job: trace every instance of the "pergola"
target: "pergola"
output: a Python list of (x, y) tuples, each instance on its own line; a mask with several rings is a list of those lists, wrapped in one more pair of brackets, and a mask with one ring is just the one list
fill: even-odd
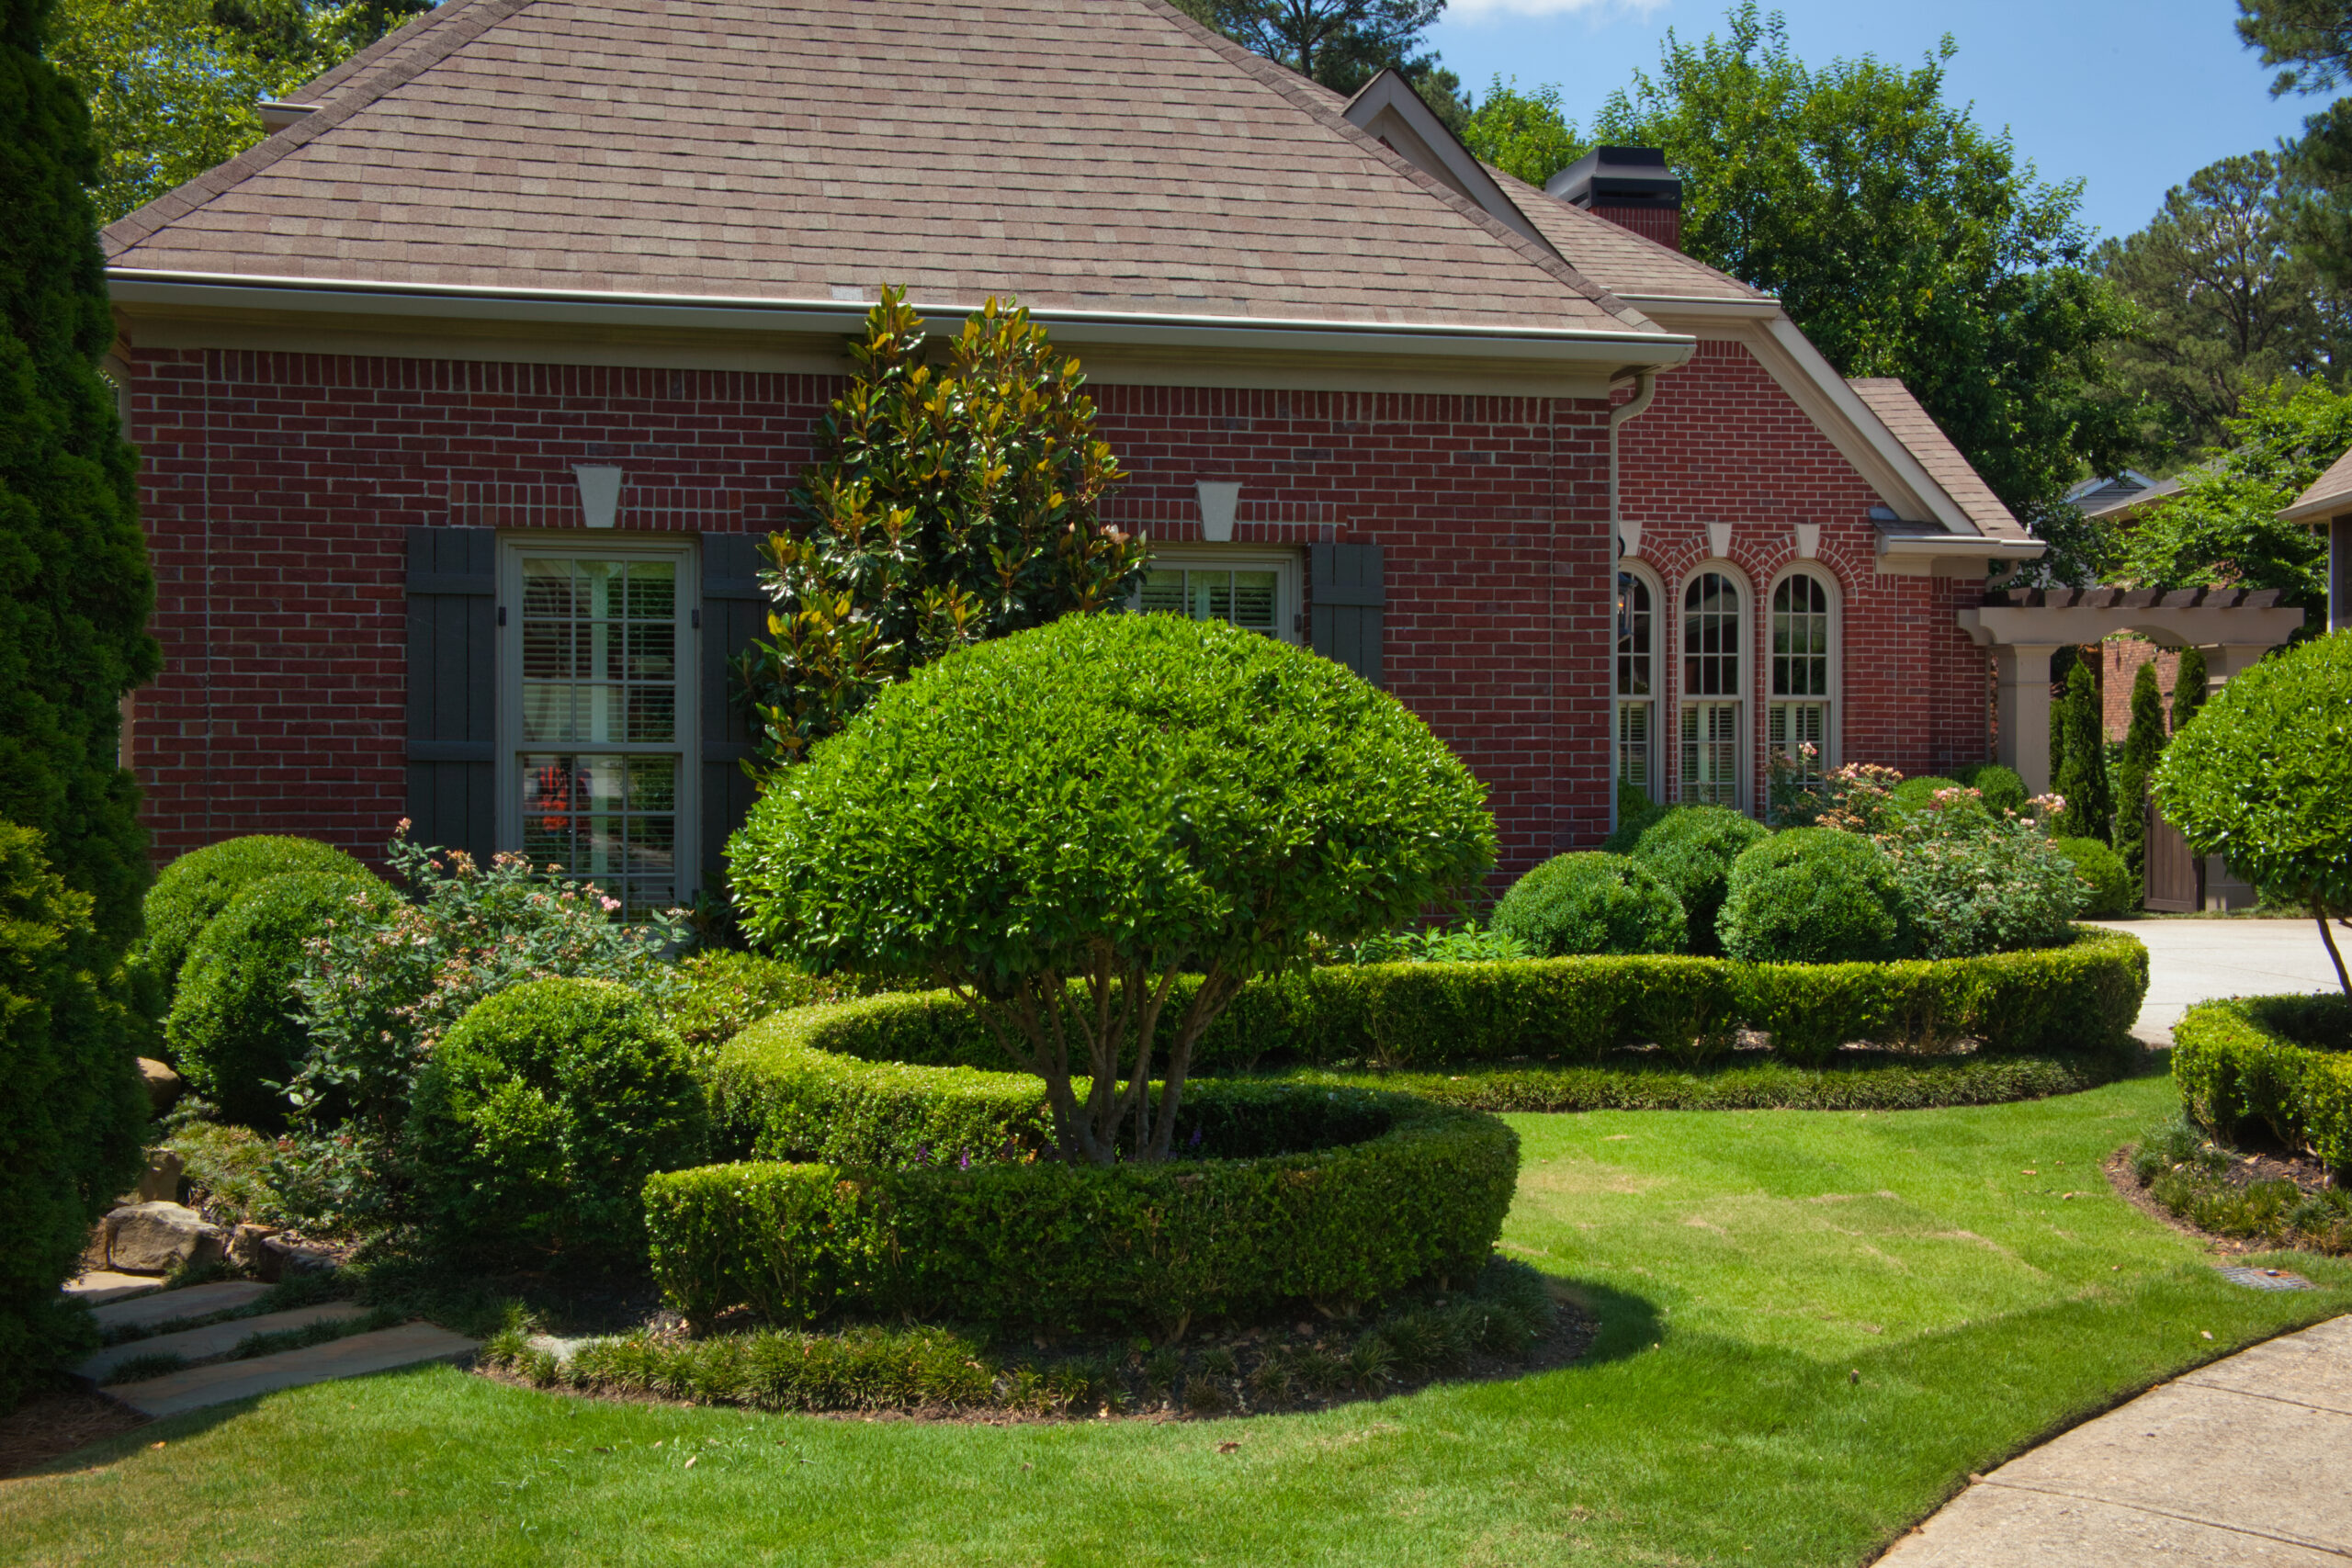
[(2170, 592), (2096, 588), (1988, 592), (1982, 607), (1960, 609), (1956, 618), (1974, 642), (1992, 650), (1998, 679), (1997, 757), (2020, 775), (2031, 795), (2049, 790), (2050, 659), (2061, 646), (2094, 643), (2118, 632), (2134, 632), (2167, 648), (2196, 646), (2205, 650), (2210, 688), (2218, 687), (2290, 637), (2304, 622), (2303, 610), (2278, 605), (2276, 590), (2195, 589)]

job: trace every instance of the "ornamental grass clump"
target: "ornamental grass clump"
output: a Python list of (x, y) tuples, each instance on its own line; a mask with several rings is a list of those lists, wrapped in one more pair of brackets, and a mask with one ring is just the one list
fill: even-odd
[(1581, 852), (1555, 856), (1530, 870), (1512, 886), (1495, 909), (1495, 931), (1523, 944), (1534, 957), (1555, 957), (1576, 953), (1668, 953), (1684, 951), (1688, 942), (1683, 903), (1650, 867), (1630, 857)]
[[(1239, 628), (1166, 615), (1080, 615), (953, 653), (890, 687), (805, 764), (778, 772), (729, 847), (730, 884), (752, 937), (816, 968), (918, 977), (965, 999), (1013, 1065), (1044, 1079), (1061, 1157), (1092, 1164), (1167, 1159), (1195, 1042), (1250, 976), (1304, 965), (1312, 947), (1404, 927), (1426, 907), (1467, 886), (1493, 863), (1496, 838), (1480, 784), (1412, 714), (1339, 665)], [(1166, 1008), (1179, 976), (1202, 976), (1180, 1009)]]
[(2265, 660), (2222, 686), (2174, 737), (2154, 773), (2153, 794), (2166, 820), (2178, 826), (2194, 853), (2222, 855), (2233, 869), (2274, 897), (2289, 897), (2312, 910), (2346, 996), (2352, 998), (2352, 981), (2331, 924), (2352, 920), (2352, 637), (2337, 633)]

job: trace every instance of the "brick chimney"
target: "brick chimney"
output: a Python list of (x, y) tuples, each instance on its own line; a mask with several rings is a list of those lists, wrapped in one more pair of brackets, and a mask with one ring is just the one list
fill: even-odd
[(1546, 193), (1670, 248), (1680, 250), (1681, 180), (1668, 165), (1662, 150), (1600, 146), (1554, 175), (1545, 185)]

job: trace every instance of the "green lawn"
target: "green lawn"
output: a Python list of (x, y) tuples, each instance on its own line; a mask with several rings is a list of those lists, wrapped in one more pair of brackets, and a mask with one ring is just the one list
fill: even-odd
[(1519, 1117), (1526, 1160), (1507, 1244), (1580, 1292), (1605, 1323), (1597, 1349), (1577, 1366), (1510, 1383), (1454, 1387), (1311, 1416), (1174, 1425), (920, 1426), (605, 1404), (508, 1388), (443, 1369), (306, 1390), (155, 1426), (0, 1489), (0, 1562), (1046, 1563), (1858, 1563), (1982, 1471), (2051, 1431), (2213, 1356), (2352, 1307), (2352, 1267), (2299, 1258), (2325, 1292), (2264, 1294), (2221, 1282), (2191, 1245), (2110, 1195), (2096, 1162), (2170, 1106), (2168, 1080), (2143, 1079), (2035, 1104), (1915, 1112), (1644, 1112)]

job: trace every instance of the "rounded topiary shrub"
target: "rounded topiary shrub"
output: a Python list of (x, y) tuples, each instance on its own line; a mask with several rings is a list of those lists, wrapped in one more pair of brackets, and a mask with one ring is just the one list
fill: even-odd
[(1902, 895), (1894, 863), (1885, 852), (1867, 837), (1821, 829), (1799, 829), (1775, 834), (1744, 852), (1734, 865), (1718, 927), (1725, 953), (1736, 960), (1761, 963), (1829, 963), (1892, 960), (1907, 956), (1914, 943), (1903, 915)]
[(1494, 911), (1493, 929), (1527, 945), (1539, 957), (1553, 957), (1578, 953), (1661, 953), (1683, 952), (1689, 941), (1681, 901), (1650, 868), (1627, 856), (1580, 852), (1555, 856), (1529, 871), (1511, 886)]
[[(145, 896), (142, 909), (145, 931), (126, 961), (134, 1007), (159, 1030), (173, 1005), (179, 976), (203, 928), (245, 886), (266, 877), (297, 873), (368, 876), (366, 866), (344, 852), (316, 840), (291, 837), (257, 835), (228, 840), (178, 857), (164, 868)], [(164, 1049), (160, 1037), (149, 1043)]]
[(2140, 889), (2122, 856), (2104, 842), (2089, 838), (2066, 838), (2054, 840), (2054, 847), (2072, 863), (2078, 877), (2087, 886), (2090, 893), (2080, 913), (2090, 919), (2112, 919), (2130, 913), (2140, 903)]
[(2029, 796), (2021, 777), (2013, 770), (2000, 764), (1984, 764), (1963, 771), (1962, 781), (1967, 786), (1978, 790), (1985, 811), (1996, 817), (2005, 811), (2023, 812)]
[(305, 942), (322, 933), (330, 920), (384, 911), (398, 897), (384, 883), (354, 863), (345, 872), (280, 874), (243, 885), (223, 909), (202, 928), (187, 960), (164, 1028), (164, 1039), (190, 1086), (236, 1123), (274, 1130), (284, 1122), (287, 1107), (282, 1089), (306, 1053), (308, 1036), (294, 1016), (300, 1005), (291, 987), (303, 969)]
[(1931, 805), (1937, 792), (1964, 787), (1957, 779), (1934, 775), (1922, 775), (1905, 779), (1892, 793), (1891, 804), (1896, 810), (1907, 813), (1914, 812)]
[(683, 1043), (641, 996), (614, 982), (557, 978), (529, 982), (487, 998), (452, 1026), (417, 1081), (409, 1127), (419, 1187), (419, 1210), (434, 1240), (451, 1254), (500, 1256), (558, 1253), (573, 1259), (616, 1260), (639, 1256), (643, 1243), (642, 1191), (648, 1176), (697, 1164), (707, 1153), (707, 1111)]
[(1753, 819), (1724, 807), (1676, 807), (1642, 833), (1633, 855), (1673, 893), (1683, 906), (1688, 923), (1690, 950), (1700, 954), (1719, 952), (1716, 923), (1726, 894), (1731, 868), (1745, 852), (1769, 836), (1770, 830)]

